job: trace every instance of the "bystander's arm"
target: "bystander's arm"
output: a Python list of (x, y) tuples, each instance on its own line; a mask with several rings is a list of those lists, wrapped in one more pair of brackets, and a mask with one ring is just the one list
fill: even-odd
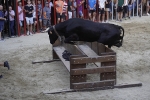
[(18, 14), (19, 14), (19, 15), (23, 12), (24, 8), (23, 6), (22, 9)]
[(0, 17), (0, 20), (6, 20), (6, 18)]
[(13, 19), (15, 15), (14, 16), (14, 12), (13, 14), (9, 13), (9, 14)]

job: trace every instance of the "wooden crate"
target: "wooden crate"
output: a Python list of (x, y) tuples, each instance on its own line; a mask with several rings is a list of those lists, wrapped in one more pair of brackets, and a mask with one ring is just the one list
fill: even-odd
[[(70, 89), (79, 89), (94, 88), (101, 87), (114, 86), (116, 83), (116, 53), (112, 50), (108, 48), (102, 44), (96, 42), (90, 43), (79, 43), (76, 45), (65, 44), (60, 42), (58, 39), (55, 44), (53, 46), (53, 59), (59, 58), (63, 62), (67, 69), (70, 73)], [(91, 82), (87, 82), (87, 74), (96, 74), (94, 73), (98, 73), (100, 74), (100, 78), (99, 81)], [(70, 57), (70, 61), (65, 61), (65, 60), (62, 56), (62, 54), (64, 51), (65, 50), (69, 51), (72, 55)], [(96, 67), (92, 68), (88, 68), (86, 67), (87, 63), (94, 63)]]

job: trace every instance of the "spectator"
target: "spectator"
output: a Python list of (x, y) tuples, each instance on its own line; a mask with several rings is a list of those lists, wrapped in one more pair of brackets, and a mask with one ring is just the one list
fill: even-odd
[(128, 0), (124, 0), (123, 8), (125, 20), (126, 20), (128, 9)]
[(41, 32), (42, 30), (42, 9), (41, 0), (38, 0), (38, 6), (37, 4), (38, 10), (37, 9), (38, 13), (37, 12), (39, 22), (40, 28), (39, 26)]
[(31, 0), (33, 1), (31, 3), (34, 9), (34, 12), (36, 12), (36, 7), (35, 0)]
[(110, 6), (111, 0), (107, 0), (105, 1), (105, 5), (106, 17), (106, 22), (108, 22), (109, 18)]
[(33, 15), (34, 9), (33, 5), (32, 5), (30, 0), (27, 0), (27, 4), (24, 9), (25, 9), (26, 15), (25, 13), (26, 17), (25, 16), (26, 20), (27, 26), (28, 32), (27, 30), (27, 35), (32, 35), (32, 31), (33, 19)]
[(72, 0), (69, 0), (68, 3), (68, 11), (69, 19), (72, 18)]
[(131, 13), (133, 6), (132, 7), (133, 3), (133, 0), (129, 0), (128, 3), (128, 8), (129, 16), (128, 16), (130, 20), (131, 14)]
[(44, 30), (48, 27), (52, 26), (51, 25), (50, 18), (50, 12), (49, 3), (47, 2), (45, 2), (45, 7), (43, 9), (43, 24)]
[(73, 18), (76, 18), (76, 13), (77, 5), (76, 0), (73, 0), (72, 10), (73, 14)]
[(79, 18), (83, 18), (83, 14), (82, 9), (83, 11), (82, 7), (83, 5), (82, 4), (86, 1), (84, 0), (77, 0), (78, 11), (79, 17)]
[(51, 21), (51, 8), (53, 7), (53, 3), (50, 1), (52, 0), (50, 0), (49, 4), (50, 12), (50, 23)]
[(105, 14), (105, 1), (107, 0), (99, 0), (99, 21), (100, 23), (102, 19), (102, 24), (104, 22)]
[(137, 0), (138, 4), (138, 14), (140, 18), (142, 16), (141, 13), (142, 4), (143, 0)]
[(37, 31), (35, 30), (37, 23), (36, 11), (36, 7), (35, 0), (32, 0), (32, 4), (34, 9), (33, 16), (33, 23), (34, 24), (33, 27), (34, 25), (33, 30), (34, 33)]
[(0, 5), (0, 41), (3, 41), (2, 37), (1, 39), (1, 34), (4, 27), (4, 21), (7, 19), (4, 18), (3, 7), (4, 6)]
[(63, 15), (63, 21), (66, 20), (67, 14), (68, 16), (67, 11), (68, 5), (66, 1), (67, 0), (63, 0), (64, 3), (62, 17)]
[(117, 0), (117, 3), (118, 7), (117, 8), (118, 16), (117, 20), (120, 21), (122, 21), (123, 12), (123, 8), (124, 0)]
[[(24, 21), (23, 14), (24, 7), (23, 7), (21, 2), (18, 3), (19, 7), (18, 5), (18, 11), (19, 21), (20, 27), (20, 31), (24, 30), (23, 29), (24, 24), (23, 19)], [(22, 35), (22, 33), (21, 31), (21, 35)]]
[[(13, 11), (11, 6), (9, 6), (9, 19), (10, 29), (12, 39), (14, 36), (15, 38), (14, 27), (14, 18), (15, 14), (14, 9)], [(5, 16), (7, 16), (8, 14), (7, 10), (5, 13)]]
[(95, 21), (96, 17), (95, 19), (96, 15), (96, 0), (88, 0), (88, 4), (89, 12), (89, 18), (91, 21)]
[(56, 0), (58, 1), (55, 1), (56, 11), (57, 19), (57, 23), (61, 22), (60, 21), (60, 19), (62, 23), (63, 19), (63, 15), (62, 14), (63, 10), (64, 2), (60, 0)]
[(147, 0), (147, 7), (146, 11), (148, 16), (150, 15), (149, 13), (150, 5), (150, 0)]

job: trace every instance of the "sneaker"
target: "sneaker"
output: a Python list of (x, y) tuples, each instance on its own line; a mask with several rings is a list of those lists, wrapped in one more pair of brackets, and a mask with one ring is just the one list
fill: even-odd
[(30, 32), (30, 35), (33, 36), (32, 32)]
[(0, 42), (3, 42), (4, 40), (5, 39), (0, 39)]
[(148, 17), (150, 14), (148, 13), (147, 14)]
[(128, 17), (129, 19), (131, 18), (129, 17)]
[(4, 63), (4, 67), (7, 67), (9, 71), (10, 67), (8, 61), (5, 61)]
[(29, 31), (27, 31), (27, 37), (29, 35)]
[(108, 20), (106, 20), (106, 23), (108, 23)]
[(11, 36), (11, 38), (14, 38), (16, 36)]

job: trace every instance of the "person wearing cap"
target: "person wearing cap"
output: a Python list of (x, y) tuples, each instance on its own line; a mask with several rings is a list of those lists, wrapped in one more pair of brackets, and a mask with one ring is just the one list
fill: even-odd
[(51, 26), (50, 17), (50, 12), (49, 3), (47, 2), (45, 2), (45, 7), (43, 9), (43, 26), (45, 30), (46, 28)]

